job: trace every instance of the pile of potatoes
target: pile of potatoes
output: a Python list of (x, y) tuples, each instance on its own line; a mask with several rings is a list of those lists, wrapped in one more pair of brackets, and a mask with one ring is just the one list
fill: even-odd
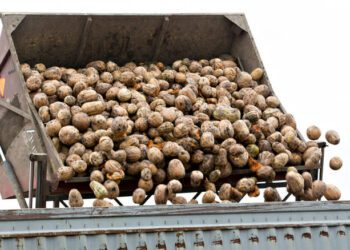
[[(250, 73), (240, 70), (231, 56), (225, 54), (219, 58), (196, 60), (185, 59), (175, 61), (169, 67), (160, 62), (149, 64), (126, 63), (123, 67), (113, 62), (94, 61), (79, 69), (59, 67), (47, 67), (40, 63), (33, 66), (22, 64), (21, 69), (33, 102), (50, 138), (62, 161), (57, 173), (59, 181), (65, 181), (77, 176), (89, 176), (91, 189), (96, 197), (93, 206), (112, 206), (109, 200), (119, 196), (119, 185), (126, 176), (133, 176), (138, 182), (138, 187), (133, 193), (133, 203), (142, 204), (148, 194), (154, 193), (155, 204), (165, 204), (169, 201), (174, 204), (197, 203), (196, 199), (189, 201), (179, 194), (185, 184), (199, 190), (206, 189), (201, 202), (206, 203), (218, 202), (217, 197), (223, 202), (238, 202), (247, 194), (254, 197), (259, 195), (258, 181), (272, 182), (275, 178), (275, 171), (291, 166), (305, 165), (310, 170), (319, 166), (322, 155), (316, 141), (321, 133), (317, 127), (308, 128), (309, 143), (302, 141), (297, 134), (295, 120), (292, 115), (283, 113), (278, 98), (272, 94), (270, 87), (262, 82), (264, 71), (260, 68), (256, 68)], [(233, 185), (226, 182), (220, 186), (215, 184), (221, 179), (230, 177), (233, 169), (250, 168), (256, 177), (243, 178)], [(307, 180), (303, 186), (304, 192), (299, 191), (295, 195), (301, 198), (309, 199), (320, 198), (307, 193), (316, 189)], [(83, 206), (83, 200), (79, 191), (73, 188), (69, 195), (70, 206)], [(295, 178), (300, 179), (299, 173), (292, 169), (287, 174), (288, 187), (293, 194)], [(264, 191), (265, 201), (281, 200), (276, 189), (269, 188)], [(336, 132), (331, 131), (325, 136), (335, 144), (340, 142)], [(341, 167), (341, 158), (335, 158), (332, 162), (334, 169)], [(334, 187), (327, 185), (323, 194), (334, 193)]]

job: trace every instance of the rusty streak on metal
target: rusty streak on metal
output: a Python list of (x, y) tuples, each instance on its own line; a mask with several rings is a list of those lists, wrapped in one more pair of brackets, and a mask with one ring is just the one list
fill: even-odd
[(325, 231), (321, 231), (320, 234), (320, 236), (329, 237), (329, 233)]
[(196, 241), (195, 243), (194, 241), (194, 246), (199, 247), (204, 247), (204, 241)]
[(302, 238), (311, 239), (312, 236), (310, 235), (312, 234), (307, 232), (302, 234)]
[(176, 242), (175, 245), (176, 248), (186, 248), (186, 246), (184, 242)]
[(346, 235), (345, 231), (339, 230), (338, 232), (337, 230), (337, 235), (341, 236), (345, 236)]
[(275, 236), (268, 236), (267, 239), (269, 241), (274, 241), (276, 244), (277, 240), (277, 237)]
[(249, 238), (249, 242), (250, 241), (253, 243), (259, 243), (259, 238), (257, 236), (253, 236)]
[(223, 245), (223, 241), (221, 240), (216, 240), (211, 243), (215, 246), (219, 245), (222, 246)]
[(166, 250), (167, 248), (166, 249), (166, 244), (164, 243), (158, 243), (156, 246), (158, 250)]
[(144, 245), (140, 246), (137, 247), (136, 250), (147, 250), (147, 247), (145, 243)]
[(290, 234), (286, 234), (284, 238), (288, 240), (294, 240), (294, 235)]
[(240, 238), (234, 238), (236, 239), (232, 239), (231, 242), (234, 244), (241, 244), (241, 242)]

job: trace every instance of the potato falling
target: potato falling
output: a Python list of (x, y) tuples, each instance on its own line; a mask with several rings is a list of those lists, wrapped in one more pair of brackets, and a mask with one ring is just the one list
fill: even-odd
[[(133, 203), (144, 204), (147, 195), (155, 193), (155, 204), (196, 204), (194, 200), (188, 201), (178, 194), (184, 187), (206, 191), (202, 199), (203, 203), (216, 203), (216, 190), (221, 202), (239, 202), (246, 194), (252, 197), (259, 196), (258, 182), (273, 182), (277, 172), (292, 166), (305, 166), (310, 170), (318, 167), (322, 156), (316, 141), (321, 137), (321, 130), (315, 126), (308, 127), (307, 132), (310, 142), (304, 142), (298, 135), (293, 115), (282, 112), (280, 101), (271, 91), (265, 80), (263, 68), (255, 68), (249, 74), (238, 68), (232, 56), (224, 55), (219, 58), (197, 60), (183, 59), (166, 66), (160, 62), (147, 64), (130, 62), (120, 67), (114, 62), (92, 61), (83, 68), (48, 67), (40, 63), (31, 68), (29, 64), (22, 64), (21, 68), (30, 95), (49, 136), (63, 164), (57, 171), (59, 181), (66, 181), (74, 177), (90, 177), (90, 187), (97, 198), (93, 206), (112, 206), (108, 200), (118, 197), (121, 191), (119, 187), (126, 177), (134, 178), (136, 188), (133, 193)], [(336, 187), (313, 181), (307, 170), (302, 176), (293, 167), (286, 176), (289, 191), (301, 199), (314, 200), (325, 195), (327, 199), (339, 199), (341, 193)], [(250, 169), (253, 176), (244, 176), (237, 182), (228, 182), (236, 169)], [(278, 191), (269, 187), (264, 193), (265, 201), (281, 201)], [(338, 133), (331, 130), (326, 133), (327, 142), (338, 145), (340, 139)], [(71, 195), (72, 206), (82, 206), (79, 190), (72, 190)], [(330, 165), (332, 169), (338, 169), (342, 166), (341, 158), (332, 158)]]

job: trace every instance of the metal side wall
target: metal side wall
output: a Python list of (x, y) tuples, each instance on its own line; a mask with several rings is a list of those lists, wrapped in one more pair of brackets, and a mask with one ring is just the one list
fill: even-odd
[(251, 249), (330, 249), (344, 250), (350, 248), (350, 202), (296, 202), (294, 203), (243, 204), (218, 204), (194, 206), (187, 205), (180, 205), (167, 207), (161, 206), (105, 208), (53, 209), (4, 211), (0, 213), (0, 249), (113, 249), (124, 250), (136, 249), (140, 250), (151, 249)]

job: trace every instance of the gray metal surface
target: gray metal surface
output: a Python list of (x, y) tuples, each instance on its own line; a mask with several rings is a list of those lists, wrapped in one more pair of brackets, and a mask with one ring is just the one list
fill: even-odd
[(192, 206), (188, 205), (135, 207), (62, 209), (45, 209), (4, 211), (0, 212), (0, 249), (117, 249), (121, 250), (142, 249), (257, 249), (331, 249), (344, 250), (350, 248), (350, 202), (296, 202), (292, 203), (245, 204), (217, 204)]

